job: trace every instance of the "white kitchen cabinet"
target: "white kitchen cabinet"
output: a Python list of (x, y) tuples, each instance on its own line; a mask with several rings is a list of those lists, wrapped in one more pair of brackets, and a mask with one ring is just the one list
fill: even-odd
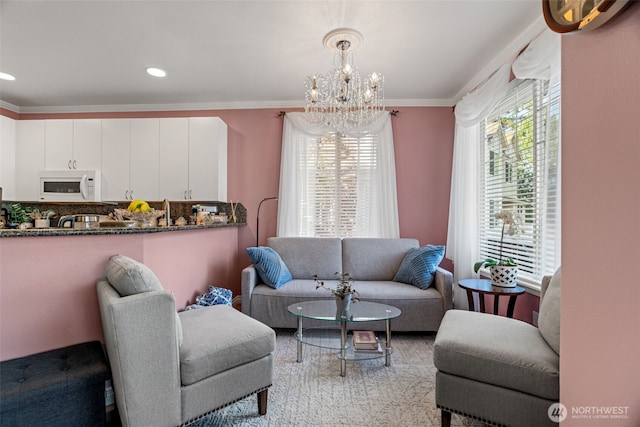
[(155, 200), (161, 200), (165, 197), (159, 192), (159, 119), (151, 118), (147, 119), (131, 119), (130, 169), (130, 199)]
[(189, 193), (194, 200), (227, 201), (227, 126), (221, 119), (214, 117), (189, 118)]
[(101, 119), (82, 119), (78, 120), (64, 119), (53, 119), (45, 121), (45, 168), (54, 170), (67, 169), (99, 169), (101, 161)]
[(44, 168), (45, 164), (45, 120), (18, 120), (16, 128), (16, 171), (15, 194), (15, 200), (28, 201), (37, 201), (39, 196), (38, 179), (38, 172)]
[(189, 193), (189, 118), (167, 118), (165, 119), (160, 119), (160, 128), (159, 139), (160, 143), (159, 162), (160, 167), (159, 182), (160, 192), (163, 198), (170, 200), (190, 200)]
[(178, 118), (160, 119), (160, 195), (172, 200), (226, 201), (227, 155), (227, 125), (218, 117), (198, 117), (196, 118)]
[(159, 142), (158, 138), (159, 128), (159, 119), (105, 119), (102, 123), (102, 199), (111, 201), (140, 199), (149, 200), (159, 200), (158, 172)]
[(16, 121), (6, 116), (0, 116), (0, 186), (2, 189), (2, 199), (7, 200), (16, 200), (16, 184)]

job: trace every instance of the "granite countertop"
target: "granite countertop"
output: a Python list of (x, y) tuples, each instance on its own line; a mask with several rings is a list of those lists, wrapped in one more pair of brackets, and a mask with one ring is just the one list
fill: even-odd
[(135, 234), (182, 231), (190, 231), (219, 228), (247, 226), (247, 223), (216, 223), (209, 225), (191, 225), (163, 227), (139, 228), (116, 228), (108, 227), (96, 229), (49, 228), (36, 229), (34, 228), (24, 230), (16, 229), (0, 229), (0, 238), (7, 237), (56, 236), (83, 235), (104, 235)]

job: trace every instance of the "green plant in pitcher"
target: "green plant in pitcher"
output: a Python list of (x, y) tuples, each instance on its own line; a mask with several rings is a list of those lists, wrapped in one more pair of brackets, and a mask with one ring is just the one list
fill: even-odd
[(14, 222), (18, 224), (27, 223), (31, 222), (32, 220), (31, 214), (32, 210), (30, 207), (24, 207), (19, 203), (15, 203), (11, 205), (12, 210), (11, 212), (11, 216)]

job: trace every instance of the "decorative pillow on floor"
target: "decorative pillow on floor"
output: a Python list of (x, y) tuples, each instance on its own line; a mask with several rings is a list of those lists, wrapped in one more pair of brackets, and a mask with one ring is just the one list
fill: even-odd
[(393, 280), (400, 282), (414, 285), (422, 289), (426, 289), (433, 283), (436, 269), (444, 257), (445, 250), (445, 246), (440, 246), (429, 245), (418, 248), (413, 248), (407, 253)]
[(271, 248), (259, 246), (260, 247), (251, 247), (247, 248), (247, 252), (250, 259), (263, 282), (267, 285), (276, 289), (293, 279), (291, 273), (277, 252)]

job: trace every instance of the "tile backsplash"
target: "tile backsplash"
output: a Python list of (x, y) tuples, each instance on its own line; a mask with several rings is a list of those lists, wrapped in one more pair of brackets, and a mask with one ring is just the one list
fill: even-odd
[[(58, 203), (8, 201), (4, 200), (1, 207), (10, 212), (12, 204), (19, 202), (25, 208), (37, 209), (41, 211), (53, 210), (56, 214), (51, 220), (52, 227), (56, 225), (61, 217), (66, 215), (83, 214), (109, 215), (117, 208), (126, 209), (130, 203), (129, 201), (109, 203), (104, 202), (86, 203), (70, 203), (56, 202)], [(184, 217), (188, 221), (192, 214), (192, 206), (197, 205), (216, 206), (219, 214), (226, 213), (229, 217), (231, 214), (231, 204), (226, 202), (196, 201), (172, 201), (170, 204), (170, 215), (173, 222), (180, 217)], [(246, 208), (239, 202), (236, 209), (237, 223), (246, 223), (247, 219), (247, 215)], [(163, 205), (163, 201), (148, 201), (149, 205), (156, 210), (161, 210)]]

